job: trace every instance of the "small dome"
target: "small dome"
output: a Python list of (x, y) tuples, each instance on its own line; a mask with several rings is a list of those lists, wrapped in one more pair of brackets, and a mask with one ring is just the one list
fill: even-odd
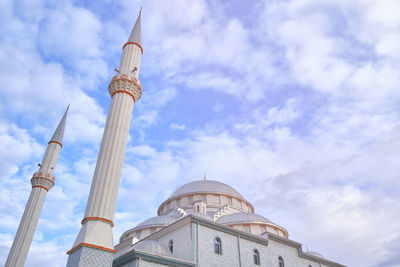
[(156, 241), (154, 240), (144, 240), (140, 242), (133, 246), (133, 249), (143, 251), (149, 253), (158, 255), (163, 256), (173, 257), (173, 255), (169, 250), (168, 248), (162, 245)]
[(177, 218), (170, 216), (167, 215), (163, 216), (158, 216), (152, 217), (140, 223), (134, 228), (131, 230), (137, 229), (150, 227), (157, 226), (166, 226), (176, 221), (177, 219)]
[(321, 258), (324, 258), (320, 253), (313, 251), (309, 251), (305, 253)]
[(263, 223), (274, 224), (273, 222), (266, 218), (260, 215), (254, 213), (242, 212), (236, 212), (238, 213), (229, 214), (222, 217), (218, 220), (218, 223), (225, 224), (231, 224), (250, 223)]
[(140, 223), (136, 226), (133, 228), (126, 231), (122, 234), (120, 238), (120, 242), (121, 242), (132, 232), (141, 229), (146, 228), (159, 226), (160, 227), (167, 226), (176, 221), (178, 219), (176, 218), (171, 216), (165, 215), (167, 216), (158, 216), (152, 217)]
[(197, 181), (190, 182), (188, 183), (183, 185), (174, 191), (169, 198), (172, 198), (177, 196), (184, 195), (191, 193), (216, 193), (229, 195), (234, 196), (238, 198), (243, 199), (243, 198), (239, 192), (234, 189), (230, 186), (221, 182), (210, 180), (199, 180)]

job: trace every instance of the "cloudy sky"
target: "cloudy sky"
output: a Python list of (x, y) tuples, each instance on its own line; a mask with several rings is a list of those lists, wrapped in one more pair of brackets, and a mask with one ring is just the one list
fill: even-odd
[(106, 87), (119, 64), (122, 46), (127, 40), (142, 4), (142, 36), (144, 52), (140, 76), (143, 86), (143, 97), (135, 104), (115, 218), (114, 236), (116, 241), (121, 233), (156, 213), (157, 206), (178, 186), (203, 177), (228, 183), (254, 204), (257, 212), (288, 229), (290, 238), (303, 244), (303, 249), (315, 250), (329, 259), (354, 267), (400, 266), (400, 17), (400, 2), (395, 0), (345, 0), (323, 1), (315, 0), (213, 1), (199, 0), (143, 1), (123, 0), (87, 1), (1, 0), (0, 5), (0, 198), (0, 265), (4, 264), (31, 189), (30, 178), (40, 162), (47, 144), (67, 105), (71, 104), (62, 151), (55, 171), (56, 185), (48, 194), (25, 266), (65, 266), (67, 255), (79, 230), (86, 204), (110, 100)]

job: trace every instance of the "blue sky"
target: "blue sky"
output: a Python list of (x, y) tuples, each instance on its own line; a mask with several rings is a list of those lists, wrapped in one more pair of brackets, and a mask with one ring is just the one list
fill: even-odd
[(67, 254), (79, 230), (89, 191), (110, 99), (106, 88), (120, 59), (122, 45), (126, 42), (140, 8), (143, 4), (142, 35), (144, 52), (140, 74), (143, 87), (142, 98), (135, 104), (115, 218), (114, 236), (116, 241), (122, 233), (148, 217), (155, 216), (158, 206), (177, 186), (203, 177), (228, 183), (254, 204), (256, 211), (287, 229), (290, 238), (332, 260), (351, 266), (400, 266), (400, 183), (399, 179), (400, 127), (399, 121), (400, 3), (394, 0), (332, 1), (301, 0), (291, 1), (183, 1), (82, 1), (2, 0), (0, 4), (0, 165), (2, 169), (0, 180), (0, 266), (5, 261), (31, 189), (29, 180), (41, 159), (47, 144), (67, 105), (71, 103), (62, 150), (55, 172), (56, 185), (48, 194), (25, 266), (65, 266)]

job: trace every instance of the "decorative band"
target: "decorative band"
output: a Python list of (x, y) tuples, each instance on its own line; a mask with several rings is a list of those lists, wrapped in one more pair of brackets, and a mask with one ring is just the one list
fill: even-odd
[(117, 252), (117, 250), (107, 248), (100, 246), (95, 245), (83, 242), (74, 247), (66, 253), (68, 254), (68, 255), (80, 248), (80, 247), (85, 246), (94, 248), (107, 251), (112, 252)]
[(123, 90), (117, 90), (113, 92), (111, 96), (112, 97), (117, 93), (125, 93), (129, 95), (133, 98), (133, 101), (136, 102), (135, 98), (133, 94), (127, 91)]
[(61, 143), (57, 141), (52, 140), (48, 142), (48, 144), (53, 143), (59, 144), (61, 147), (62, 149), (62, 143)]
[(112, 228), (114, 226), (113, 222), (110, 220), (100, 217), (88, 217), (84, 218), (81, 222), (81, 224), (84, 224), (86, 221), (91, 220), (98, 220), (103, 221), (107, 223), (111, 224)]
[(43, 186), (39, 185), (35, 185), (31, 187), (34, 188), (36, 187), (44, 189), (48, 192), (49, 189)]
[(141, 50), (141, 51), (143, 55), (143, 49), (140, 44), (139, 44), (135, 42), (128, 42), (126, 43), (125, 43), (122, 49), (124, 49), (125, 46), (129, 44), (133, 44), (138, 46)]

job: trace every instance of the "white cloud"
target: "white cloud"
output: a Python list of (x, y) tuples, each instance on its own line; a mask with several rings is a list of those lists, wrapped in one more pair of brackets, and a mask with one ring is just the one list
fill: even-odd
[(99, 80), (103, 78), (107, 73), (106, 68), (107, 67), (102, 57), (102, 51), (100, 48), (103, 42), (100, 37), (102, 29), (102, 24), (92, 12), (84, 8), (74, 6), (68, 2), (62, 2), (43, 19), (38, 33), (39, 45), (40, 50), (45, 56), (62, 62), (68, 68), (74, 69), (75, 79), (79, 79), (81, 84), (87, 89), (99, 84)]
[(177, 124), (173, 123), (172, 125), (171, 123), (169, 127), (172, 129), (179, 130), (186, 130), (186, 126), (182, 124)]
[(43, 147), (38, 144), (29, 134), (27, 130), (20, 128), (14, 124), (11, 124), (5, 121), (0, 121), (0, 146), (4, 152), (9, 152), (0, 154), (0, 159), (2, 171), (2, 177), (5, 178), (15, 174), (19, 171), (19, 167), (23, 164), (28, 160), (34, 158), (38, 161), (38, 157), (36, 154), (43, 151)]

